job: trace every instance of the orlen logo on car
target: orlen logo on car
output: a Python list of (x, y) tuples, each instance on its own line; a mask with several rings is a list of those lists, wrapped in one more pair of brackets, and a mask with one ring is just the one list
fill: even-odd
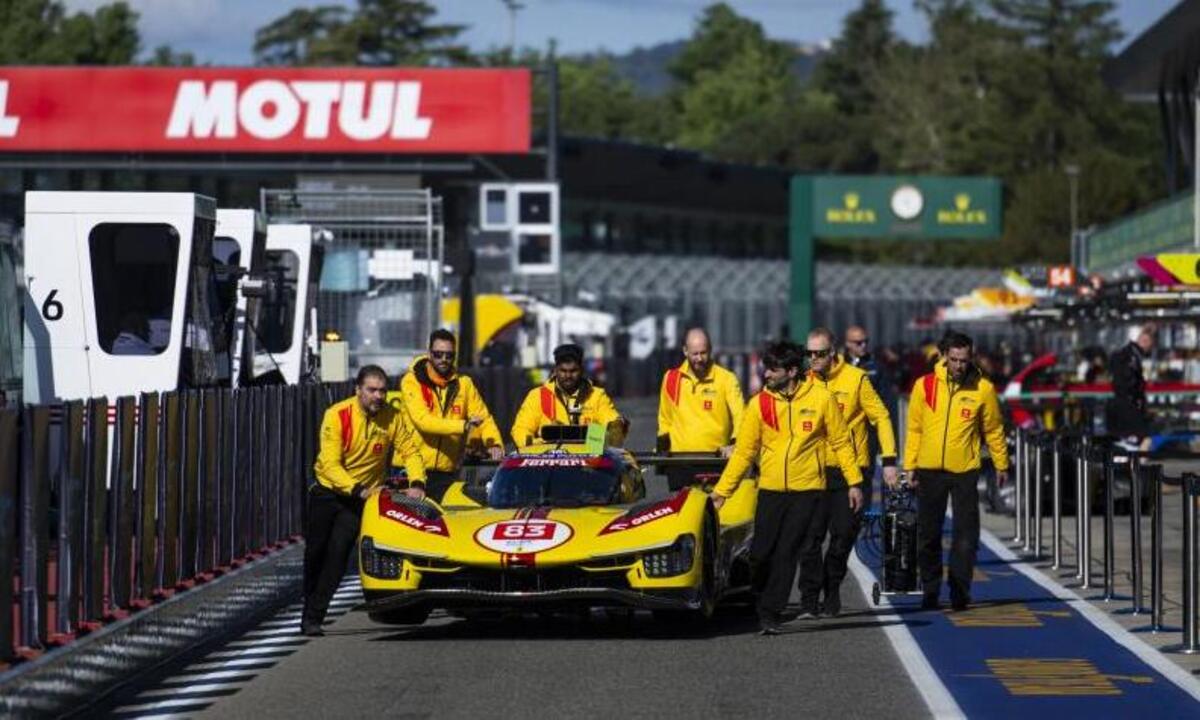
[(444, 536), (449, 536), (448, 529), (441, 517), (434, 520), (428, 520), (405, 509), (402, 505), (392, 502), (386, 492), (381, 495), (379, 503), (379, 511), (382, 516), (416, 530)]
[(475, 541), (480, 545), (495, 552), (511, 554), (528, 554), (542, 552), (566, 543), (573, 535), (573, 529), (565, 523), (549, 520), (530, 519), (494, 522), (481, 527), (475, 534)]
[(239, 130), (255, 138), (273, 140), (288, 136), (300, 125), (305, 139), (327, 139), (334, 121), (341, 135), (352, 140), (369, 141), (385, 138), (423, 141), (429, 137), (433, 120), (420, 114), (421, 83), (414, 81), (372, 81), (369, 89), (366, 81), (282, 80), (263, 79), (253, 82), (240, 90), (235, 80), (202, 81), (186, 80), (179, 83), (166, 132), (167, 138), (237, 138)]
[(648, 507), (640, 509), (636, 512), (631, 511), (619, 516), (613, 520), (600, 531), (601, 535), (637, 528), (659, 519), (677, 514), (682, 510), (689, 493), (685, 490), (664, 501)]

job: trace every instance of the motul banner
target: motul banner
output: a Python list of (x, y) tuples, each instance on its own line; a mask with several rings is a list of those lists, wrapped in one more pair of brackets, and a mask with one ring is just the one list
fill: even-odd
[(330, 68), (281, 69), (255, 68), (94, 68), (0, 67), (0, 151), (272, 152), (471, 153), (525, 153), (530, 147), (530, 73), (526, 70), (475, 70)]

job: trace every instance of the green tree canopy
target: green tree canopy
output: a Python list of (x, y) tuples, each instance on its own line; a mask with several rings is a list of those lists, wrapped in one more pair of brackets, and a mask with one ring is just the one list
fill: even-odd
[(95, 65), (129, 64), (134, 61), (140, 46), (137, 25), (138, 15), (124, 1), (100, 6), (93, 14), (79, 12), (68, 15), (62, 3), (54, 0), (0, 0), (0, 64)]

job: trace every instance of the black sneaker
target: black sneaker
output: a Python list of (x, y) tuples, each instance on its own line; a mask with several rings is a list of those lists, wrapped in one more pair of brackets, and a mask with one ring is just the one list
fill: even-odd
[(778, 613), (773, 613), (762, 611), (759, 615), (759, 619), (760, 635), (777, 635), (782, 633), (782, 625), (780, 617)]
[(951, 598), (951, 607), (954, 612), (963, 611), (967, 610), (970, 604), (970, 597), (964, 595), (962, 596), (956, 596)]
[(935, 610), (939, 609), (939, 599), (937, 594), (925, 594), (923, 598), (920, 606), (922, 610)]
[(322, 627), (320, 623), (302, 623), (300, 631), (301, 635), (308, 637), (321, 637), (325, 635)]
[(814, 619), (819, 617), (819, 610), (817, 600), (802, 600), (797, 615), (797, 619)]
[(828, 593), (827, 591), (822, 608), (822, 614), (825, 616), (835, 618), (839, 616), (841, 612), (840, 591), (836, 589)]

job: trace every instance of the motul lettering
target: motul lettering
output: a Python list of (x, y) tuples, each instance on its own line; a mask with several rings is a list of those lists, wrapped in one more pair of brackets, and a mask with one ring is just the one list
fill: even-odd
[(19, 128), (20, 118), (7, 115), (8, 81), (0, 80), (0, 137), (16, 137)]
[[(333, 121), (333, 106), (337, 105), (337, 129), (347, 138), (358, 141), (371, 141), (387, 137), (403, 140), (424, 140), (429, 138), (433, 120), (420, 114), (421, 83), (413, 81), (372, 81), (369, 92), (365, 81), (285, 81), (264, 79), (251, 83), (240, 91), (234, 80), (184, 80), (179, 84), (166, 132), (166, 137), (179, 139), (236, 138), (240, 131), (258, 139), (275, 140), (291, 135), (303, 117), (302, 136), (307, 139), (328, 139)], [(15, 135), (15, 119), (2, 116), (7, 84), (0, 81), (0, 137), (5, 133), (6, 121), (12, 121)]]

